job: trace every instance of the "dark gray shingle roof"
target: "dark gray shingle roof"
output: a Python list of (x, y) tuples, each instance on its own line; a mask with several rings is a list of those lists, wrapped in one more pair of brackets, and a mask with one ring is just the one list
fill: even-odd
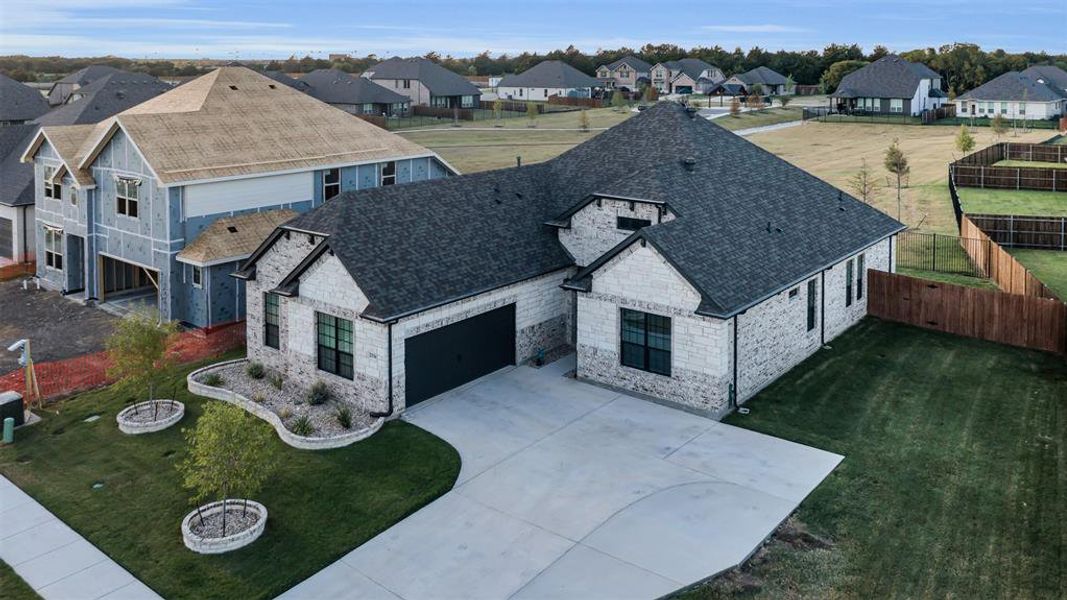
[(747, 84), (752, 85), (756, 84), (769, 85), (786, 85), (788, 81), (786, 77), (765, 66), (760, 66), (736, 76), (736, 77)]
[(565, 62), (557, 60), (545, 60), (521, 73), (508, 75), (499, 82), (499, 87), (533, 87), (556, 88), (589, 88), (601, 86), (599, 81), (583, 73)]
[(343, 71), (332, 69), (321, 69), (306, 74), (301, 79), (308, 87), (306, 91), (309, 95), (329, 104), (355, 104), (374, 103), (383, 104), (406, 103), (411, 102), (408, 98), (376, 83), (367, 78), (353, 76)]
[(1017, 71), (1009, 71), (980, 86), (961, 95), (957, 98), (982, 101), (1015, 101), (1054, 102), (1067, 97), (1067, 93), (1058, 91), (1053, 87), (1039, 82)]
[(941, 78), (938, 74), (921, 63), (912, 63), (894, 55), (889, 55), (846, 75), (831, 96), (842, 98), (868, 97), (875, 98), (913, 98), (921, 79)]
[(33, 165), (28, 163), (21, 163), (19, 159), (39, 127), (34, 124), (23, 124), (0, 127), (0, 204), (12, 206), (34, 205), (34, 195), (33, 184), (34, 172)]
[(1067, 72), (1054, 65), (1033, 65), (1022, 71), (1023, 75), (1027, 76), (1036, 81), (1043, 82), (1047, 85), (1051, 84), (1054, 87), (1058, 88), (1062, 91), (1067, 91)]
[(25, 121), (35, 119), (49, 110), (49, 105), (46, 99), (38, 90), (19, 82), (0, 73), (0, 121)]
[(425, 58), (407, 58), (393, 57), (375, 65), (367, 70), (368, 76), (372, 79), (408, 79), (417, 80), (429, 88), (434, 96), (480, 95), (482, 91), (463, 77)]
[(294, 89), (305, 92), (309, 89), (308, 85), (300, 79), (296, 79), (280, 71), (263, 71), (262, 74), (271, 79)]
[[(703, 311), (718, 316), (729, 315), (806, 276), (903, 228), (898, 222), (711, 122), (693, 116), (675, 103), (661, 103), (548, 162), (529, 166), (347, 193), (292, 221), (285, 226), (328, 234), (328, 243), (371, 301), (367, 316), (387, 320), (574, 264), (559, 242), (556, 230), (544, 223), (565, 219), (569, 211), (601, 194), (631, 197), (666, 203), (681, 216), (674, 221), (645, 228), (639, 233), (659, 248), (704, 295)], [(681, 161), (689, 156), (696, 160), (690, 168)]]
[[(146, 74), (112, 70), (113, 71), (76, 90), (67, 103), (57, 107), (36, 120), (39, 125), (72, 125), (96, 123), (172, 89), (170, 85), (156, 78)], [(78, 100), (73, 99), (75, 95), (81, 96)]]
[(102, 77), (113, 73), (120, 72), (119, 69), (105, 65), (90, 65), (66, 76), (53, 83), (69, 83), (83, 86)]
[(673, 61), (669, 61), (663, 64), (668, 66), (676, 76), (678, 72), (686, 74), (695, 81), (697, 80), (704, 71), (709, 69), (714, 70), (716, 67), (700, 59), (694, 58), (684, 58)]
[(613, 70), (624, 64), (629, 66), (637, 72), (650, 72), (652, 65), (636, 57), (631, 55), (619, 59), (607, 65), (608, 68)]

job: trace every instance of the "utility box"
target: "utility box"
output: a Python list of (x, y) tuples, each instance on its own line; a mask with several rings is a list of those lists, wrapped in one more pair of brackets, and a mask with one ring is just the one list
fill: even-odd
[(0, 392), (0, 424), (5, 418), (10, 417), (14, 419), (14, 425), (17, 427), (24, 424), (24, 405), (22, 395), (14, 391)]

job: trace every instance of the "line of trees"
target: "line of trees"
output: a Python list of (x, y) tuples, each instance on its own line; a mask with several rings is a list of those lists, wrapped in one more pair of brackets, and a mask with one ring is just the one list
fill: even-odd
[[(740, 73), (759, 66), (765, 66), (792, 77), (797, 84), (821, 85), (826, 92), (832, 91), (844, 75), (888, 54), (889, 50), (883, 46), (875, 46), (868, 54), (858, 44), (831, 44), (820, 50), (789, 51), (785, 50), (771, 51), (755, 46), (746, 51), (738, 47), (730, 51), (720, 46), (684, 48), (671, 44), (648, 44), (639, 48), (602, 49), (592, 53), (583, 52), (573, 46), (543, 54), (527, 52), (516, 55), (482, 53), (472, 57), (443, 56), (435, 52), (427, 53), (426, 57), (459, 74), (489, 76), (523, 71), (546, 59), (561, 60), (590, 75), (594, 75), (596, 67), (628, 55), (634, 55), (652, 64), (687, 57), (699, 58), (718, 67), (728, 74)], [(923, 62), (944, 76), (948, 91), (959, 94), (1010, 70), (1021, 70), (1032, 64), (1055, 64), (1067, 70), (1067, 54), (1051, 55), (1045, 52), (1009, 53), (1003, 50), (985, 51), (975, 44), (956, 43), (934, 48), (915, 49), (900, 54), (908, 60)], [(158, 77), (198, 75), (215, 66), (229, 61), (148, 61), (113, 57), (83, 58), (9, 56), (0, 58), (0, 71), (18, 80), (29, 81), (72, 72), (90, 64), (105, 64), (131, 71), (145, 72)], [(305, 73), (316, 69), (335, 68), (350, 72), (361, 72), (382, 59), (374, 54), (331, 61), (309, 56), (267, 61), (241, 61), (255, 68), (293, 73)]]

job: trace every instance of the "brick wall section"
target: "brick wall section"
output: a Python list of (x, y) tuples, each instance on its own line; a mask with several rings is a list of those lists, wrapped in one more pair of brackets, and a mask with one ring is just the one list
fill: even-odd
[[(571, 217), (570, 228), (560, 230), (559, 239), (564, 246), (575, 258), (578, 266), (586, 266), (604, 254), (634, 232), (619, 230), (617, 226), (617, 216), (648, 220), (653, 224), (660, 222), (659, 207), (653, 204), (607, 199), (602, 199), (599, 206), (595, 201), (584, 207)], [(673, 220), (674, 215), (668, 212), (662, 216), (662, 222)]]

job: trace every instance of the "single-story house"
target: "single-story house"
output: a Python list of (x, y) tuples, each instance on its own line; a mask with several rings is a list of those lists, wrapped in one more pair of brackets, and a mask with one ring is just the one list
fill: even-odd
[(793, 94), (795, 90), (789, 87), (788, 78), (765, 66), (760, 66), (746, 72), (734, 75), (727, 79), (726, 83), (744, 85), (747, 90), (754, 90), (758, 85), (764, 95), (777, 96)]
[(657, 63), (651, 70), (651, 84), (661, 93), (676, 93), (680, 94), (705, 93), (719, 83), (726, 79), (721, 69), (702, 60), (694, 58), (683, 58), (678, 60)]
[(1067, 95), (1067, 72), (1060, 68), (1054, 65), (1033, 65), (1022, 71), (1022, 74), (1042, 84), (1048, 85), (1064, 95)]
[(481, 90), (462, 76), (453, 72), (426, 58), (407, 58), (393, 57), (369, 68), (362, 75), (378, 84), (409, 98), (412, 105), (418, 105), (442, 108), (477, 108), (480, 103)]
[(1039, 81), (1021, 72), (1009, 71), (961, 95), (956, 98), (957, 117), (992, 118), (998, 114), (1007, 119), (1044, 120), (1060, 117), (1067, 112), (1067, 91), (1061, 91), (1052, 84)]
[(947, 102), (947, 96), (941, 88), (942, 82), (940, 74), (921, 63), (913, 63), (894, 55), (888, 55), (845, 76), (830, 97), (834, 112), (848, 113), (857, 112), (879, 114), (896, 114), (917, 116), (928, 110), (935, 110)]
[(374, 413), (390, 415), (501, 367), (522, 363), (559, 349), (577, 349), (577, 377), (655, 398), (702, 414), (719, 415), (731, 410), (861, 319), (867, 313), (867, 270), (893, 270), (899, 222), (677, 104), (665, 101), (549, 161), (344, 196), (280, 226), (234, 275), (247, 283), (247, 354), (301, 387), (324, 381), (333, 392)]
[(622, 89), (628, 91), (638, 91), (643, 83), (647, 85), (650, 81), (650, 76), (652, 65), (634, 56), (626, 56), (606, 65), (602, 65), (597, 68), (597, 79), (602, 87), (609, 89)]
[(498, 96), (504, 99), (522, 101), (530, 100), (539, 101), (547, 101), (550, 96), (590, 98), (594, 89), (600, 87), (600, 82), (560, 60), (545, 60), (521, 73), (504, 76), (497, 89)]
[(38, 90), (8, 77), (0, 72), (0, 127), (20, 124), (35, 119), (48, 112), (50, 107), (47, 101)]
[(319, 69), (311, 72), (303, 76), (300, 81), (306, 85), (304, 92), (319, 100), (353, 114), (394, 116), (406, 114), (410, 107), (410, 98), (376, 83), (369, 78), (357, 77), (336, 69)]
[(181, 321), (197, 327), (211, 327), (241, 318), (244, 290), (218, 271), (234, 272), (243, 254), (177, 257), (199, 239), (220, 218), (281, 209), (304, 212), (345, 192), (448, 176), (453, 172), (435, 153), (244, 67), (227, 65), (93, 125), (43, 126), (21, 157), (34, 165), (37, 275), (43, 286), (96, 302), (130, 299), (156, 306), (161, 319)]

